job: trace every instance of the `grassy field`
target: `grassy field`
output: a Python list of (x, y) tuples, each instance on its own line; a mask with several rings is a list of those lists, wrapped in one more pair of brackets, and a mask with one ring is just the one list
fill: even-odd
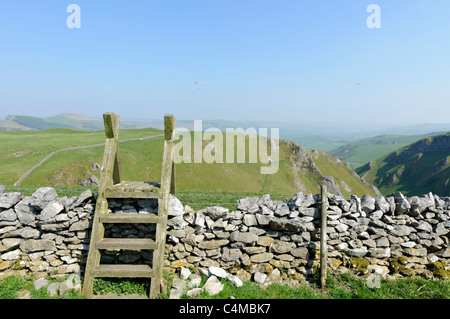
[[(0, 150), (0, 160), (1, 164), (0, 175), (0, 183), (7, 185), (12, 185), (29, 169), (40, 161), (52, 152), (60, 149), (79, 146), (105, 143), (105, 136), (103, 131), (90, 132), (67, 129), (53, 129), (51, 130), (27, 132), (29, 131), (21, 131), (9, 132), (0, 130), (0, 143), (2, 147)], [(77, 164), (85, 164), (93, 162), (101, 163), (103, 151), (103, 147), (95, 147), (97, 148), (82, 150), (88, 153), (79, 152), (78, 159), (83, 159)], [(136, 138), (161, 134), (161, 130), (151, 129), (140, 129), (138, 130), (122, 130), (120, 139)], [(66, 160), (72, 156), (77, 155), (77, 151), (69, 151), (56, 154), (55, 156), (59, 155), (59, 159)], [(27, 179), (23, 185), (39, 185), (44, 181), (39, 181), (40, 183), (34, 184), (38, 178)], [(61, 165), (55, 165), (57, 169)], [(77, 165), (76, 160), (74, 165)]]
[[(450, 299), (450, 281), (417, 279), (409, 278), (394, 280), (381, 279), (379, 288), (369, 288), (366, 279), (349, 274), (335, 276), (328, 276), (325, 289), (320, 289), (317, 281), (305, 283), (296, 288), (280, 284), (273, 284), (264, 289), (254, 282), (244, 282), (243, 286), (238, 288), (225, 279), (221, 279), (225, 287), (218, 295), (210, 296), (205, 290), (197, 299), (227, 299), (232, 296), (238, 299)], [(36, 290), (33, 284), (35, 279), (32, 275), (23, 277), (15, 275), (0, 280), (0, 299), (17, 299), (24, 290), (29, 291), (32, 299), (84, 299), (80, 292), (73, 291), (61, 297), (51, 297), (44, 289)], [(96, 294), (116, 293), (121, 294), (138, 294), (145, 295), (149, 290), (149, 281), (137, 279), (121, 280), (112, 279), (110, 280), (97, 280), (94, 289)], [(169, 293), (173, 277), (165, 274), (164, 277), (168, 283)], [(201, 285), (203, 285), (207, 278), (203, 276)], [(49, 278), (51, 283), (56, 281)], [(161, 298), (168, 298), (167, 295)]]

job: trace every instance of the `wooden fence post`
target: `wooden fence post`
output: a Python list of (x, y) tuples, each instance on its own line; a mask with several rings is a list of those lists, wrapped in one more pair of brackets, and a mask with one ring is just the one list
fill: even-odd
[(325, 288), (326, 284), (327, 268), (327, 240), (326, 242), (327, 234), (327, 188), (326, 184), (322, 183), (321, 188), (321, 221), (320, 244), (320, 267), (321, 271), (320, 275), (321, 289)]

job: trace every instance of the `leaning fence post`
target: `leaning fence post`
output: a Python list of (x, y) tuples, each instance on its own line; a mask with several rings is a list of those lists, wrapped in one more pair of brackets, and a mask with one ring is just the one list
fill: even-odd
[(321, 221), (320, 244), (320, 268), (321, 270), (320, 275), (321, 289), (325, 288), (326, 283), (327, 267), (327, 244), (326, 240), (327, 236), (327, 186), (323, 183), (321, 186)]

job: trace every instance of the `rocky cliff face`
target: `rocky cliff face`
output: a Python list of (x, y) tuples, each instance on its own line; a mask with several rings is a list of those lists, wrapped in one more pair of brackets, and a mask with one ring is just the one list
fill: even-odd
[[(352, 193), (352, 189), (348, 184), (358, 184), (358, 187), (365, 188), (367, 193), (375, 195), (381, 195), (377, 188), (367, 182), (349, 168), (348, 163), (340, 161), (339, 159), (317, 150), (309, 150), (293, 142), (287, 141), (283, 141), (291, 150), (292, 154), (290, 158), (294, 172), (296, 188), (303, 192), (308, 192), (312, 186), (305, 186), (313, 184), (315, 186), (325, 182), (330, 193), (341, 196), (347, 195)], [(327, 175), (323, 174), (319, 166), (316, 162), (324, 163), (322, 169), (330, 172), (334, 175)]]

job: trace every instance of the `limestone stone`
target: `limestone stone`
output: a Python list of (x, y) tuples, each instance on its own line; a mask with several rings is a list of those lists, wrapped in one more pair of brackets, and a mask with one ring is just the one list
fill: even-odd
[(38, 290), (44, 287), (47, 287), (49, 284), (49, 280), (45, 278), (41, 278), (37, 279), (34, 283), (34, 286), (36, 290)]
[(44, 239), (38, 240), (40, 239), (28, 239), (30, 240), (25, 240), (21, 242), (20, 247), (21, 250), (27, 253), (31, 252), (42, 251), (56, 251), (57, 249), (55, 244), (53, 241)]
[(41, 212), (39, 216), (40, 221), (43, 222), (47, 222), (53, 220), (54, 220), (55, 216), (61, 212), (64, 208), (64, 204), (63, 206), (58, 200), (54, 200), (50, 202), (49, 202)]
[(198, 288), (194, 288), (186, 292), (186, 296), (191, 299), (197, 298), (200, 294), (202, 294), (204, 290), (205, 289), (201, 288), (196, 287)]
[(298, 232), (306, 231), (307, 230), (305, 225), (301, 221), (296, 219), (280, 218), (274, 218), (270, 221), (269, 225), (269, 228), (273, 230), (283, 231)]
[(232, 248), (224, 247), (222, 251), (222, 257), (221, 255), (222, 260), (227, 261), (235, 261), (239, 259), (242, 255), (242, 253), (240, 249), (236, 248)]
[(209, 272), (209, 273), (215, 276), (222, 278), (226, 278), (228, 276), (228, 272), (220, 267), (212, 266), (208, 268)]
[(296, 247), (295, 243), (278, 240), (276, 240), (271, 244), (270, 249), (270, 250), (274, 252), (279, 254), (283, 254), (289, 252)]
[(267, 275), (258, 271), (254, 274), (254, 281), (260, 284), (264, 283), (265, 279), (266, 281)]
[(215, 206), (213, 207), (208, 207), (206, 210), (207, 213), (210, 218), (215, 221), (216, 220), (220, 218), (224, 217), (229, 213), (229, 209), (221, 207)]
[(361, 197), (361, 208), (364, 212), (369, 213), (375, 210), (375, 199), (370, 196), (366, 194), (367, 195), (365, 195)]
[(209, 277), (207, 281), (205, 283), (202, 288), (207, 291), (210, 296), (213, 296), (219, 293), (223, 290), (224, 286), (225, 285), (221, 283), (216, 276), (212, 275), (214, 276)]
[(258, 225), (258, 223), (255, 215), (253, 214), (245, 214), (243, 217), (243, 221), (244, 225), (249, 226), (247, 227)]
[(230, 274), (227, 276), (227, 280), (231, 282), (234, 286), (239, 287), (243, 286), (243, 283), (241, 279), (237, 276)]
[(283, 217), (289, 215), (290, 213), (288, 205), (285, 203), (279, 203), (275, 208), (274, 212), (275, 216)]
[(242, 211), (248, 211), (252, 213), (257, 212), (259, 209), (258, 200), (259, 202), (259, 197), (255, 196), (253, 197), (249, 197), (237, 200), (236, 203), (237, 210), (238, 209)]
[(16, 260), (20, 258), (22, 253), (20, 249), (15, 249), (17, 250), (10, 251), (1, 255), (1, 259), (7, 261), (11, 261)]
[(228, 244), (229, 242), (229, 240), (223, 239), (219, 240), (205, 240), (198, 243), (198, 247), (202, 249), (208, 250), (215, 249)]
[(269, 246), (274, 242), (274, 238), (266, 236), (260, 236), (257, 241), (257, 244), (261, 246)]
[(271, 253), (260, 253), (262, 254), (257, 254), (250, 256), (250, 261), (256, 263), (262, 263), (267, 262), (273, 258), (273, 254)]
[(17, 219), (17, 215), (14, 210), (15, 209), (7, 209), (0, 212), (0, 222), (3, 221), (11, 222), (16, 220)]
[(299, 247), (291, 250), (290, 252), (294, 257), (304, 259), (308, 259), (309, 257), (309, 251), (307, 248), (303, 247)]
[(258, 236), (256, 234), (249, 232), (245, 232), (235, 231), (231, 233), (230, 237), (230, 241), (233, 242), (240, 242), (248, 244), (251, 244), (257, 241), (258, 240)]
[(0, 193), (0, 209), (8, 209), (12, 207), (17, 203), (20, 201), (23, 196), (21, 193), (17, 192), (3, 193), (4, 192)]

